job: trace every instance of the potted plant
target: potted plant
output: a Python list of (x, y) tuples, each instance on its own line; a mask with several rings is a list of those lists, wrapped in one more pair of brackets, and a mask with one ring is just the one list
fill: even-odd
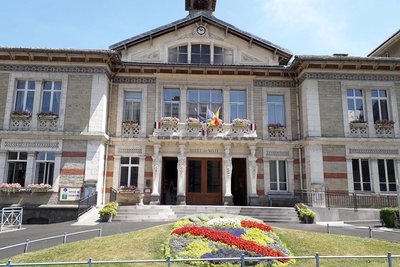
[(179, 122), (180, 121), (179, 118), (173, 117), (162, 117), (160, 121), (161, 126), (162, 125), (169, 126), (176, 126)]
[(54, 120), (58, 118), (58, 114), (57, 114), (53, 112), (49, 111), (50, 112), (43, 112), (37, 113), (38, 119), (41, 120)]
[(21, 188), (21, 185), (18, 183), (1, 183), (0, 186), (0, 190), (1, 192), (10, 193), (15, 193), (20, 192)]
[(16, 119), (23, 120), (27, 120), (31, 118), (31, 113), (28, 111), (16, 111), (16, 110), (11, 112), (11, 118)]
[(51, 192), (52, 188), (53, 187), (49, 184), (46, 184), (42, 183), (40, 184), (32, 184), (28, 185), (26, 189), (30, 192), (35, 193)]
[(308, 224), (313, 224), (316, 216), (315, 212), (314, 212), (306, 205), (302, 203), (300, 203), (295, 205), (295, 207), (298, 213), (299, 217), (303, 223)]
[(111, 207), (107, 206), (105, 206), (99, 211), (100, 221), (103, 222), (111, 222), (113, 217), (115, 217), (117, 213), (115, 209)]

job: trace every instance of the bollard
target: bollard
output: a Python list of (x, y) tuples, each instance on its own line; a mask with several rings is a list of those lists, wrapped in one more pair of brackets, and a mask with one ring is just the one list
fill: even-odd
[(245, 256), (243, 252), (241, 255), (241, 267), (245, 267)]
[(320, 263), (319, 254), (318, 251), (315, 256), (316, 263), (316, 267), (320, 267)]
[(103, 236), (102, 235), (102, 228), (100, 228), (99, 231), (99, 237)]
[(167, 261), (168, 267), (172, 266), (171, 265), (171, 258), (172, 257), (168, 256)]
[(27, 253), (28, 252), (29, 240), (28, 238), (25, 243), (24, 252), (25, 253)]
[(64, 232), (63, 243), (63, 244), (67, 243), (67, 232)]
[(392, 256), (391, 252), (388, 252), (387, 256), (388, 260), (388, 267), (392, 267)]
[(88, 266), (91, 267), (92, 267), (92, 258), (90, 257), (88, 262)]
[(369, 228), (369, 238), (372, 238), (372, 229), (370, 225)]
[(330, 226), (331, 225), (327, 224), (327, 233), (330, 234)]

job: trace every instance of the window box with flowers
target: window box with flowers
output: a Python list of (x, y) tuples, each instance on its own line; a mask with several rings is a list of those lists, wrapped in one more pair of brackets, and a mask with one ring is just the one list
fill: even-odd
[(31, 117), (31, 113), (28, 111), (13, 111), (11, 114), (11, 118), (15, 120), (29, 120)]
[(268, 130), (271, 131), (280, 131), (285, 130), (286, 127), (278, 123), (276, 124), (268, 124)]
[(367, 122), (366, 122), (363, 120), (355, 120), (351, 122), (350, 123), (350, 127), (353, 128), (366, 128), (367, 126)]
[(46, 184), (43, 183), (39, 184), (31, 184), (26, 187), (26, 191), (34, 193), (43, 193), (52, 192), (52, 186), (50, 184)]
[(138, 127), (139, 124), (138, 121), (123, 121), (122, 124), (123, 127), (126, 128), (133, 128)]
[(187, 122), (188, 125), (193, 126), (199, 126), (201, 125), (201, 121), (200, 123), (199, 119), (191, 117), (189, 117), (186, 122)]
[(54, 120), (58, 118), (58, 114), (57, 114), (53, 112), (39, 112), (41, 113), (37, 113), (38, 119), (41, 120)]
[(176, 126), (179, 122), (180, 120), (178, 118), (174, 117), (162, 117), (160, 121), (160, 124), (166, 126)]
[(118, 193), (122, 196), (118, 195), (117, 200), (118, 198), (118, 202), (126, 204), (134, 204), (143, 205), (143, 203), (144, 193), (139, 190), (136, 186), (120, 186), (118, 190)]
[(17, 193), (21, 191), (21, 185), (18, 183), (1, 183), (0, 186), (0, 192), (9, 193)]
[(390, 120), (379, 120), (375, 121), (375, 127), (382, 128), (392, 128), (395, 123), (394, 121)]
[(241, 119), (237, 118), (236, 120), (235, 118), (232, 122), (232, 125), (236, 127), (248, 127), (250, 124), (251, 123), (250, 120), (245, 119)]
[(140, 193), (140, 190), (135, 186), (120, 186), (118, 190), (119, 193), (132, 193), (130, 194)]

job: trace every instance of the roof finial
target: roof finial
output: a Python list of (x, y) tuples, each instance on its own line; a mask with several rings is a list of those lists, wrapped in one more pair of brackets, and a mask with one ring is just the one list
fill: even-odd
[(206, 12), (211, 15), (215, 10), (217, 0), (185, 0), (185, 10), (189, 11), (189, 15), (196, 14), (194, 13), (201, 12)]

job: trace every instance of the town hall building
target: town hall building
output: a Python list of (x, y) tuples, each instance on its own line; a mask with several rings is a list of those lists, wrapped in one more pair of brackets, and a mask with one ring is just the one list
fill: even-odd
[(302, 190), (332, 191), (344, 194), (356, 192), (368, 195), (396, 195), (396, 180), (400, 174), (400, 129), (399, 125), (400, 103), (400, 32), (396, 33), (367, 57), (354, 57), (343, 54), (328, 56), (295, 56), (288, 50), (236, 27), (215, 17), (216, 0), (185, 0), (185, 7), (189, 14), (182, 19), (111, 45), (108, 50), (78, 49), (48, 49), (0, 47), (0, 206), (20, 205), (34, 210), (33, 217), (47, 217), (46, 213), (74, 209), (79, 198), (98, 192), (97, 204), (110, 200), (110, 194), (116, 193), (121, 204), (136, 204), (139, 200), (136, 193), (143, 194), (144, 204), (165, 205), (269, 205), (270, 195), (289, 199)]

